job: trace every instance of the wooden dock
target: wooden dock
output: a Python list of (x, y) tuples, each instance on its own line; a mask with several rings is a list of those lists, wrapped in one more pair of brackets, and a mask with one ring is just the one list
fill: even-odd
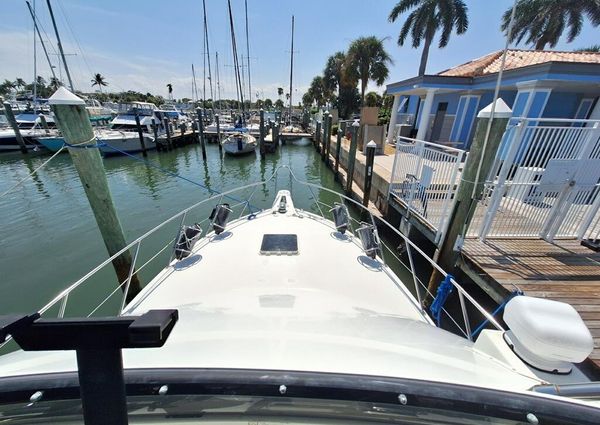
[(496, 300), (502, 299), (517, 287), (527, 295), (569, 303), (578, 311), (594, 338), (594, 350), (589, 359), (600, 369), (600, 254), (582, 246), (579, 241), (573, 239), (557, 240), (552, 243), (539, 239), (489, 239), (483, 242), (474, 238), (470, 238), (465, 241), (462, 258), (459, 266)]

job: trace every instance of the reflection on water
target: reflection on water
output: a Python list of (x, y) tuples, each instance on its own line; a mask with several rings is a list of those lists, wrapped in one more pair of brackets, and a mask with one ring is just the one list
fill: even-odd
[[(35, 178), (13, 192), (0, 199), (0, 268), (2, 275), (0, 282), (0, 314), (29, 311), (39, 308), (60, 291), (105, 259), (107, 254), (79, 179), (68, 154), (61, 154), (44, 167)], [(268, 155), (265, 161), (261, 161), (258, 152), (242, 157), (222, 157), (216, 145), (207, 145), (208, 162), (203, 163), (200, 146), (194, 145), (163, 153), (149, 152), (148, 159), (156, 166), (187, 178), (203, 186), (199, 186), (127, 157), (111, 157), (103, 160), (114, 200), (127, 240), (132, 240), (183, 209), (209, 196), (210, 190), (223, 191), (269, 178), (279, 165), (288, 165), (299, 179), (340, 190), (329, 171), (311, 146), (295, 146), (290, 144), (282, 147), (277, 153)], [(26, 155), (0, 155), (0, 162), (3, 178), (0, 182), (0, 194), (42, 164), (49, 155)], [(327, 192), (296, 185), (293, 189), (294, 201), (297, 207), (319, 212), (312, 204), (315, 198), (324, 204), (330, 205), (338, 199)], [(263, 208), (271, 205), (277, 189), (290, 189), (291, 179), (287, 172), (283, 172), (269, 184), (259, 186), (252, 204)], [(143, 246), (142, 251), (155, 251), (173, 236), (177, 229), (172, 226), (148, 243), (154, 246)], [(111, 285), (112, 271), (106, 269), (99, 277), (104, 280), (97, 283), (98, 296), (105, 291), (104, 285)], [(149, 270), (140, 274), (147, 281), (155, 271)], [(199, 220), (207, 217), (192, 217)]]

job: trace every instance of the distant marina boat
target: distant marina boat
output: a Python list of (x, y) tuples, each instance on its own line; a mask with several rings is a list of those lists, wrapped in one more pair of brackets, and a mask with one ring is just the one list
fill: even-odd
[(248, 154), (255, 151), (257, 145), (257, 141), (255, 137), (251, 135), (246, 131), (237, 131), (226, 138), (221, 142), (224, 150), (226, 154), (233, 155), (239, 155)]
[[(130, 153), (134, 153), (142, 151), (138, 133), (129, 131), (107, 130), (97, 130), (95, 133), (97, 137), (100, 151), (105, 155), (118, 155), (122, 152)], [(62, 148), (65, 142), (62, 136), (43, 136), (36, 139), (39, 143), (49, 150), (55, 152)], [(155, 149), (156, 147), (154, 136), (144, 135), (145, 146), (147, 150)]]
[[(21, 135), (25, 143), (26, 148), (30, 150), (36, 149), (40, 146), (37, 141), (37, 137), (47, 134), (42, 127), (40, 115), (43, 115), (49, 128), (55, 128), (54, 117), (50, 114), (43, 114), (32, 111), (26, 111), (15, 116)], [(9, 126), (6, 120), (6, 126), (0, 126), (0, 152), (10, 152), (19, 151), (20, 147), (13, 129)]]

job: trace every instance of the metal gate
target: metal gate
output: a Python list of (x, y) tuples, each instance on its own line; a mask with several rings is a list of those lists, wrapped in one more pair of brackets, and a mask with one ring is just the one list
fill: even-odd
[(545, 119), (520, 119), (509, 124), (490, 175), (487, 180), (485, 194), (482, 201), (484, 214), (479, 234), (482, 239), (489, 237), (539, 237), (551, 241), (555, 238), (590, 238), (600, 224), (598, 213), (600, 202), (600, 121)]

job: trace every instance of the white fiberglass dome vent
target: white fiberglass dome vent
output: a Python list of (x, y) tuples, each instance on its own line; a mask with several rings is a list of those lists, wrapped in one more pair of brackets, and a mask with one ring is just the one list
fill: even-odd
[(569, 373), (572, 368), (572, 363), (579, 363), (586, 359), (593, 350), (593, 341), (592, 336), (575, 309), (568, 304), (551, 300), (518, 295), (507, 303), (503, 316), (504, 320), (510, 329), (504, 336), (506, 341), (520, 358), (528, 364), (543, 371), (558, 373)]

